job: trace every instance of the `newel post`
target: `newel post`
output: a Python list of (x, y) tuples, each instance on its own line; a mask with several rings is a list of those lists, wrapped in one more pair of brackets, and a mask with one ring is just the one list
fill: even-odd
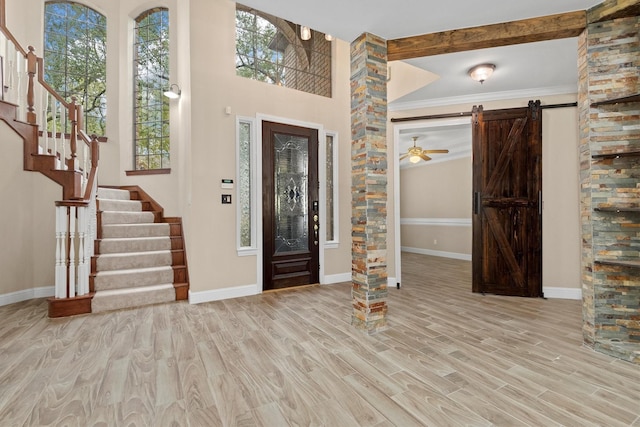
[(73, 96), (68, 108), (68, 115), (71, 126), (70, 131), (70, 158), (67, 162), (68, 170), (78, 170), (77, 157), (77, 144), (78, 122), (78, 111), (80, 110), (80, 106), (76, 104), (76, 97)]
[(99, 157), (99, 143), (97, 135), (93, 134), (91, 136), (92, 140), (91, 141), (91, 167), (95, 169), (98, 165)]

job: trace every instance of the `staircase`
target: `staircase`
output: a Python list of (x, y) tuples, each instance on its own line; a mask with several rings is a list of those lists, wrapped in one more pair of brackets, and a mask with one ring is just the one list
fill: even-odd
[(164, 218), (162, 208), (142, 190), (137, 186), (115, 188), (99, 187), (98, 192), (98, 239), (95, 243), (95, 255), (92, 261), (92, 276), (89, 284), (95, 292), (91, 304), (92, 313), (105, 311), (187, 299), (188, 283), (181, 223), (178, 218)]
[[(0, 0), (0, 43), (4, 48), (5, 64), (12, 64), (4, 71), (11, 75), (13, 84), (5, 87), (0, 105), (0, 117), (23, 141), (23, 170), (41, 173), (61, 186), (62, 200), (55, 202), (55, 259), (42, 262), (50, 262), (55, 271), (54, 296), (49, 299), (49, 318), (125, 308), (150, 304), (187, 299), (188, 277), (181, 218), (165, 218), (162, 207), (137, 186), (114, 188), (101, 188), (97, 191), (99, 144), (97, 135), (89, 136), (83, 129), (83, 110), (74, 97), (67, 101), (45, 81), (43, 59), (37, 56), (33, 47), (23, 48), (7, 27), (4, 1)], [(51, 234), (42, 239), (51, 239)]]

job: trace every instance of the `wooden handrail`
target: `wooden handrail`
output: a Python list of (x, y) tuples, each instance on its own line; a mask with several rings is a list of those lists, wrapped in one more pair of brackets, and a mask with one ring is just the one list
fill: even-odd
[(37, 58), (38, 68), (38, 81), (41, 85), (45, 89), (61, 103), (64, 107), (68, 109), (69, 105), (64, 98), (53, 89), (44, 79), (44, 67), (43, 62), (44, 64), (43, 58), (39, 57)]

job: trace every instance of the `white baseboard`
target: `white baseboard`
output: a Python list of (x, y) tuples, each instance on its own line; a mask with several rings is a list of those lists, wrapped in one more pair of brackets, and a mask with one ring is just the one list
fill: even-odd
[(401, 251), (412, 253), (442, 257), (462, 260), (471, 261), (471, 254), (456, 253), (452, 252), (440, 251), (433, 250), (420, 248), (415, 248), (402, 246)]
[(545, 298), (556, 299), (561, 299), (582, 300), (582, 290), (579, 288), (572, 288), (550, 287), (543, 287), (543, 293)]
[(45, 286), (47, 287), (42, 287), (27, 289), (10, 293), (0, 295), (0, 306), (8, 305), (11, 304), (36, 298), (41, 298), (54, 296), (55, 292), (54, 286)]
[(322, 284), (331, 284), (347, 282), (351, 282), (352, 278), (352, 274), (353, 273), (349, 272), (348, 273), (344, 273), (331, 275), (325, 275)]
[(254, 284), (255, 285), (248, 285), (229, 288), (195, 292), (190, 290), (189, 293), (189, 304), (195, 304), (213, 301), (256, 295), (259, 293), (258, 286)]

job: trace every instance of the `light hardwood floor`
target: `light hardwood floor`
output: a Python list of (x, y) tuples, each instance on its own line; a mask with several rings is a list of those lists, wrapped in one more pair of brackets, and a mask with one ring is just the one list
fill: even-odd
[(389, 289), (389, 329), (371, 337), (350, 326), (350, 284), (310, 287), (193, 306), (185, 302), (49, 321), (46, 302), (41, 299), (0, 307), (0, 426), (66, 425), (71, 426), (289, 426), (448, 426), (467, 425), (600, 426), (640, 425), (640, 366), (617, 360), (582, 347), (580, 301), (529, 299), (471, 294), (469, 262), (404, 253), (403, 258), (403, 289)]

